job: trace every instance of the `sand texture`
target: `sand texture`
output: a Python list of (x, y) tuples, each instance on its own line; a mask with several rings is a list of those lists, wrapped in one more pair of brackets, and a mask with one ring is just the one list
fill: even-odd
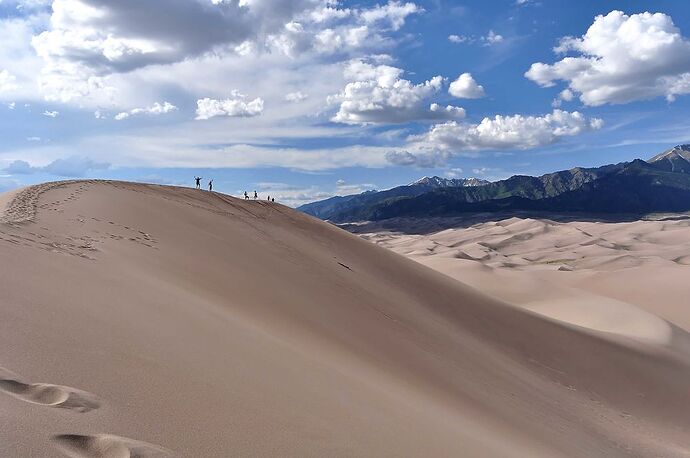
[[(687, 331), (690, 321), (680, 305), (690, 277), (687, 224), (680, 222), (637, 232), (634, 244), (621, 231), (586, 225), (557, 227), (537, 221), (508, 221), (428, 236), (374, 233), (368, 237), (414, 260), (278, 204), (243, 200), (199, 190), (117, 182), (81, 181), (29, 187), (5, 198), (0, 240), (0, 457), (223, 457), (236, 456), (505, 457), (690, 456), (690, 362)], [(576, 324), (580, 294), (591, 309), (606, 308), (614, 316)], [(422, 261), (461, 280), (454, 279), (414, 261)], [(560, 274), (569, 275), (568, 281), (550, 280)], [(595, 300), (612, 301), (600, 308)]]

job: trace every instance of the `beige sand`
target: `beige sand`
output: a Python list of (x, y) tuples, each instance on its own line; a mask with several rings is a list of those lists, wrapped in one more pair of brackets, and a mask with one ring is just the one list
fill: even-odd
[[(662, 320), (646, 328), (644, 314), (618, 334), (569, 325), (495, 299), (420, 264), (278, 204), (241, 200), (206, 191), (115, 182), (74, 182), (28, 189), (15, 196), (0, 228), (0, 367), (0, 456), (23, 457), (171, 456), (192, 457), (262, 456), (464, 456), (495, 457), (690, 456), (690, 359), (682, 347), (687, 332)], [(510, 248), (512, 234), (496, 225), (494, 243)], [(468, 243), (467, 256), (484, 256), (480, 237)], [(610, 267), (633, 262), (614, 257), (600, 261)], [(468, 261), (488, 271), (500, 271), (486, 262)], [(541, 233), (530, 221), (519, 232)], [(507, 252), (497, 263), (516, 263)], [(433, 241), (414, 250), (428, 250)], [(576, 279), (566, 287), (578, 290)], [(523, 262), (525, 272), (535, 261)]]
[[(463, 224), (463, 220), (396, 221), (393, 228), (363, 234), (364, 238), (403, 254), (493, 296), (572, 324), (662, 344), (668, 343), (672, 333), (668, 322), (690, 332), (690, 261), (690, 217), (679, 215), (660, 219), (623, 222), (560, 221), (515, 217), (489, 222)], [(456, 225), (460, 227), (436, 231), (437, 227)], [(416, 235), (407, 234), (406, 226), (412, 226)]]

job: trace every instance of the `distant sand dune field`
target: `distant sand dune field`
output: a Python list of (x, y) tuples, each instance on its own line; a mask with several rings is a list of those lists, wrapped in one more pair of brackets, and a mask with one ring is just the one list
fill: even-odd
[(270, 456), (495, 457), (690, 456), (690, 357), (688, 335), (690, 320), (680, 306), (688, 281), (688, 226), (684, 221), (610, 227), (593, 223), (559, 225), (548, 221), (510, 220), (424, 236), (377, 233), (366, 238), (409, 256), (415, 261), (276, 203), (243, 200), (199, 190), (118, 182), (78, 181), (30, 187), (0, 199), (4, 208), (0, 230), (0, 457), (178, 456), (183, 457)]
[[(404, 255), (496, 297), (569, 323), (644, 340), (663, 342), (668, 340), (670, 334), (668, 322), (690, 332), (690, 269), (684, 268), (690, 265), (690, 218), (683, 217), (629, 222), (595, 222), (577, 221), (561, 222), (553, 220), (511, 217), (494, 222), (488, 222), (434, 232), (432, 228), (424, 232), (416, 221), (415, 233), (429, 232), (423, 235), (406, 235), (404, 220), (396, 224), (401, 227), (362, 234), (364, 238)], [(441, 221), (433, 221), (430, 225), (439, 225)]]

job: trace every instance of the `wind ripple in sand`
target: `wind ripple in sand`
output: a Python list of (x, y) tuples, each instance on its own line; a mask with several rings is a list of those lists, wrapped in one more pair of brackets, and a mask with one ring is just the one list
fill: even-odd
[(65, 434), (56, 436), (52, 439), (56, 442), (59, 449), (68, 456), (75, 458), (144, 458), (167, 457), (173, 456), (171, 452), (161, 447), (148, 443), (114, 435), (104, 434), (88, 435)]
[(100, 406), (94, 395), (70, 387), (43, 383), (27, 384), (14, 379), (4, 377), (0, 379), (0, 390), (14, 397), (24, 401), (36, 404), (73, 410), (84, 413), (96, 409)]

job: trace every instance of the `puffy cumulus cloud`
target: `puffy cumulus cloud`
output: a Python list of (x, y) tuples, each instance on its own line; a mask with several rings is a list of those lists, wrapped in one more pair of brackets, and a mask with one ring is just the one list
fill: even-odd
[(109, 75), (120, 75), (151, 66), (178, 63), (212, 54), (221, 58), (232, 54), (243, 55), (277, 52), (295, 58), (306, 53), (348, 53), (355, 50), (390, 44), (389, 32), (397, 31), (409, 16), (423, 10), (411, 2), (390, 1), (386, 4), (362, 9), (339, 8), (339, 2), (331, 0), (199, 0), (53, 0), (48, 26), (31, 40), (35, 53), (43, 61), (39, 82), (42, 93), (47, 99), (65, 102), (95, 93), (115, 92), (108, 80)]
[(473, 99), (480, 98), (485, 96), (484, 88), (476, 82), (470, 73), (463, 73), (454, 81), (450, 84), (448, 92), (453, 96), (459, 98), (464, 98)]
[[(267, 49), (275, 49), (294, 58), (304, 53), (329, 54), (349, 54), (359, 50), (376, 48), (382, 46), (389, 46), (393, 43), (388, 33), (398, 31), (405, 23), (408, 16), (423, 12), (422, 8), (411, 2), (403, 3), (391, 0), (386, 4), (363, 9), (338, 8), (339, 2), (325, 0), (325, 5), (313, 9), (307, 14), (298, 15), (293, 21), (286, 24), (281, 31), (267, 37), (266, 44)], [(245, 43), (241, 47), (243, 51), (260, 52), (262, 46), (249, 46)]]
[(197, 101), (196, 120), (206, 120), (217, 116), (236, 117), (254, 117), (260, 115), (264, 109), (264, 101), (259, 97), (247, 102), (246, 96), (235, 90), (233, 90), (229, 98), (221, 100), (206, 98)]
[(453, 121), (435, 125), (426, 133), (410, 137), (411, 146), (416, 151), (404, 156), (391, 157), (396, 159), (399, 165), (403, 159), (412, 164), (418, 165), (413, 161), (437, 161), (446, 159), (448, 154), (455, 154), (488, 150), (530, 149), (555, 143), (565, 137), (570, 137), (601, 128), (603, 124), (602, 119), (585, 117), (582, 113), (574, 111), (555, 110), (543, 116), (526, 116), (518, 114), (510, 116), (497, 115), (492, 118), (484, 118), (479, 124), (461, 123)]
[(88, 173), (93, 171), (104, 170), (110, 168), (110, 164), (105, 162), (96, 161), (87, 157), (70, 156), (70, 157), (57, 159), (43, 166), (32, 166), (29, 162), (22, 160), (16, 160), (12, 162), (5, 168), (5, 172), (13, 175), (17, 175), (39, 173), (46, 173), (52, 175), (63, 177), (83, 177)]
[(452, 34), (448, 36), (448, 40), (453, 43), (459, 44), (469, 42), (474, 40), (470, 37), (462, 35)]
[(337, 8), (337, 1), (314, 10), (310, 14), (311, 20), (316, 23), (324, 23), (339, 20), (350, 17), (354, 11), (348, 8), (342, 9)]
[(486, 46), (490, 46), (493, 45), (498, 44), (504, 41), (504, 37), (501, 35), (496, 33), (492, 30), (490, 30), (486, 36), (482, 37), (482, 40)]
[(43, 113), (43, 115), (47, 117), (54, 118), (58, 117), (60, 113), (57, 111), (51, 111), (45, 110)]
[(2, 70), (0, 73), (0, 92), (11, 91), (18, 87), (16, 83), (16, 77), (6, 70)]
[(552, 107), (557, 108), (561, 106), (563, 102), (569, 102), (573, 100), (575, 96), (571, 90), (569, 89), (563, 89), (558, 95), (552, 102)]
[(404, 24), (407, 16), (425, 11), (421, 8), (412, 2), (403, 3), (399, 1), (390, 1), (385, 5), (378, 5), (371, 9), (363, 11), (361, 15), (362, 20), (368, 24), (374, 24), (382, 22), (394, 30), (400, 29)]
[(370, 45), (381, 44), (384, 40), (379, 34), (373, 34), (370, 28), (366, 26), (360, 26), (352, 27), (348, 26), (335, 29), (327, 29), (317, 32), (314, 36), (313, 48), (319, 53), (326, 54), (331, 54), (343, 51), (359, 49)]
[[(166, 101), (162, 104), (157, 102), (148, 107), (136, 108), (126, 112), (120, 112), (114, 116), (114, 120), (123, 120), (132, 116), (143, 115), (157, 115), (166, 114), (177, 110), (178, 108), (174, 105)], [(103, 119), (103, 114), (99, 111), (95, 111), (94, 116), (98, 119)]]
[[(321, 0), (289, 0), (278, 2), (267, 0), (212, 2), (190, 0), (54, 0), (48, 29), (34, 36), (32, 43), (36, 52), (44, 61), (41, 83), (46, 96), (60, 100), (68, 100), (98, 88), (98, 80), (90, 80), (110, 74), (126, 72), (151, 65), (174, 63), (212, 51), (221, 51), (229, 46), (239, 45), (248, 40), (259, 40), (280, 31), (295, 17), (323, 3)], [(78, 90), (69, 90), (77, 82), (81, 83)]]
[(431, 103), (429, 110), (433, 113), (437, 113), (440, 117), (459, 118), (464, 118), (466, 114), (464, 108), (451, 105), (448, 105), (444, 107), (436, 103)]
[(340, 93), (329, 97), (329, 103), (339, 103), (339, 110), (332, 119), (335, 122), (353, 124), (399, 123), (422, 119), (444, 119), (463, 117), (465, 113), (462, 108), (449, 106), (444, 108), (437, 104), (427, 105), (426, 101), (433, 95), (439, 92), (443, 85), (443, 77), (437, 76), (417, 85), (403, 78), (404, 70), (387, 65), (375, 65), (360, 59), (349, 61), (344, 72), (345, 78), (349, 81)]
[(555, 49), (557, 53), (573, 52), (577, 56), (568, 56), (552, 64), (534, 63), (524, 75), (543, 87), (554, 86), (558, 80), (565, 81), (572, 92), (578, 94), (581, 101), (588, 106), (597, 106), (608, 103), (619, 104), (662, 96), (671, 101), (678, 95), (690, 93), (690, 41), (684, 37), (668, 15), (661, 13), (644, 13), (627, 15), (620, 11), (612, 11), (606, 15), (597, 16), (585, 34), (580, 37), (564, 37)]
[(299, 102), (304, 100), (308, 98), (308, 94), (306, 94), (300, 91), (295, 91), (297, 92), (292, 92), (285, 95), (285, 100), (289, 102)]

